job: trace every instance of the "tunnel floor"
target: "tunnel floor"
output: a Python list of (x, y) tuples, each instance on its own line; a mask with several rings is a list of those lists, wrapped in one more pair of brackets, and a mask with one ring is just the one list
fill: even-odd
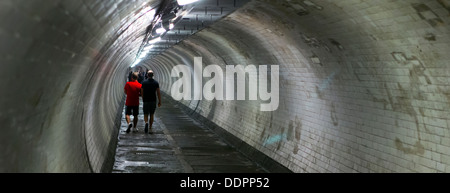
[(113, 173), (267, 173), (267, 170), (263, 168), (251, 160), (231, 146), (225, 143), (223, 139), (215, 133), (197, 122), (184, 113), (176, 104), (169, 102), (163, 98), (163, 103), (161, 107), (156, 109), (155, 120), (153, 126), (153, 134), (144, 134), (144, 127), (145, 124), (142, 111), (142, 100), (141, 98), (138, 126), (139, 132), (135, 133), (126, 133), (127, 125), (123, 111), (123, 116), (119, 134), (119, 139), (116, 151)]

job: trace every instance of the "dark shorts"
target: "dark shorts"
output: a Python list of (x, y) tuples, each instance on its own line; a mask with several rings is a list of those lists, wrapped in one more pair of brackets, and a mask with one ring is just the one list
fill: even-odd
[(144, 102), (143, 109), (145, 115), (149, 115), (147, 114), (153, 115), (155, 113), (156, 107), (156, 101), (154, 102)]
[(127, 115), (131, 115), (136, 116), (139, 114), (139, 106), (126, 106), (126, 110), (125, 114)]

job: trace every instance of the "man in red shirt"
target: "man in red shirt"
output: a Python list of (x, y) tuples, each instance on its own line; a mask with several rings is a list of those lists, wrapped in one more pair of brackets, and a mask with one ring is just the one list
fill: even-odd
[[(128, 134), (130, 131), (131, 127), (133, 127), (133, 132), (138, 132), (137, 128), (136, 128), (138, 120), (139, 108), (139, 96), (141, 95), (140, 90), (141, 92), (141, 84), (137, 81), (138, 77), (138, 73), (136, 72), (131, 75), (131, 81), (127, 82), (124, 88), (124, 91), (127, 96), (126, 99), (126, 120), (128, 124), (128, 127), (126, 131)], [(130, 123), (130, 115), (134, 115), (133, 121), (134, 125)]]

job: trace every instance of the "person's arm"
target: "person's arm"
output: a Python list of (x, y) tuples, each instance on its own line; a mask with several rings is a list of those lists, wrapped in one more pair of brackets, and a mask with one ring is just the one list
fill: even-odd
[(144, 97), (144, 91), (142, 86), (141, 88), (141, 92), (140, 90), (141, 96), (143, 99)]
[(158, 107), (161, 107), (162, 103), (161, 105), (161, 95), (160, 90), (158, 87), (156, 91), (157, 91), (158, 102), (159, 100), (158, 105)]

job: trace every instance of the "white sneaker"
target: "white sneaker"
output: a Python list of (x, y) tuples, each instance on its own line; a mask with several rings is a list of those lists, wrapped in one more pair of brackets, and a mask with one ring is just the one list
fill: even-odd
[(133, 132), (137, 133), (139, 130), (137, 128), (133, 128)]

